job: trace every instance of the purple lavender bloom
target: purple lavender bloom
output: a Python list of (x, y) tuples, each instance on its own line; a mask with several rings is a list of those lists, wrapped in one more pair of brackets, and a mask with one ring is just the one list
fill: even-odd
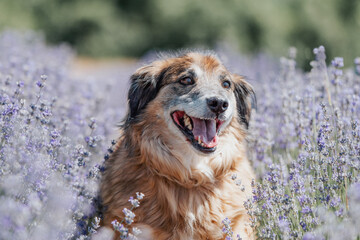
[(356, 201), (360, 202), (360, 184), (358, 181), (356, 184), (355, 182), (352, 186), (351, 192), (352, 194), (352, 198)]
[(302, 239), (305, 240), (321, 240), (324, 238), (320, 238), (311, 233), (307, 232), (309, 233), (305, 233)]
[(340, 68), (344, 67), (344, 61), (342, 57), (336, 57), (332, 60), (331, 64), (333, 64), (331, 65), (337, 68)]
[[(66, 67), (74, 56), (73, 52), (65, 46), (47, 47), (42, 38), (33, 33), (20, 34), (15, 32), (0, 33), (0, 191), (1, 195), (0, 214), (0, 239), (88, 239), (99, 231), (99, 216), (95, 216), (100, 204), (97, 198), (104, 159), (110, 159), (117, 141), (111, 141), (114, 125), (125, 114), (126, 96), (118, 96), (116, 86), (126, 89), (127, 77), (132, 72), (125, 72), (123, 81), (102, 78), (92, 80), (75, 78), (69, 75)], [(253, 195), (243, 203), (249, 217), (249, 223), (260, 239), (342, 239), (356, 239), (360, 234), (358, 229), (360, 216), (360, 187), (359, 183), (360, 165), (358, 157), (360, 153), (360, 130), (357, 123), (360, 118), (360, 80), (360, 58), (355, 59), (355, 70), (344, 69), (344, 59), (335, 57), (330, 67), (326, 65), (325, 48), (321, 46), (313, 50), (316, 55), (310, 72), (305, 73), (296, 68), (294, 49), (290, 50), (289, 57), (282, 59), (280, 64), (272, 58), (262, 55), (252, 61), (233, 52), (219, 50), (234, 68), (256, 80), (250, 81), (257, 93), (258, 107), (253, 110), (248, 134), (249, 156), (253, 164), (257, 179), (251, 183)], [(145, 196), (136, 192), (136, 197), (129, 199), (129, 209), (124, 209), (124, 220), (113, 222), (114, 229), (120, 232), (121, 239), (134, 239), (137, 231), (126, 225), (133, 223), (135, 216), (132, 208), (141, 207), (140, 202)], [(223, 220), (223, 230), (228, 240), (233, 238), (230, 219)], [(239, 180), (235, 174), (232, 180)]]
[(122, 224), (120, 223), (116, 220), (112, 221), (111, 223), (114, 229), (120, 233), (120, 239), (127, 239), (129, 234), (129, 230)]
[(289, 223), (287, 219), (280, 219), (278, 223), (278, 225), (281, 231), (284, 233), (290, 232), (290, 228)]
[(36, 82), (36, 84), (39, 88), (43, 88), (45, 86), (43, 81), (39, 80)]
[(312, 211), (310, 207), (306, 206), (305, 205), (302, 209), (301, 213), (306, 214), (310, 214)]
[(135, 214), (130, 210), (126, 208), (125, 209), (124, 207), (123, 212), (125, 216), (125, 220), (126, 224), (131, 225), (129, 224), (133, 223), (135, 216)]
[(222, 220), (223, 225), (224, 225), (222, 229), (223, 233), (227, 234), (226, 235), (226, 239), (230, 239), (232, 240), (232, 238), (233, 234), (232, 229), (230, 225), (231, 223), (230, 219), (226, 217), (226, 218)]
[(142, 200), (143, 199), (145, 195), (142, 193), (136, 192), (136, 196), (138, 200)]
[[(100, 105), (111, 106), (114, 99), (103, 97), (108, 93), (103, 83), (95, 81), (85, 81), (69, 76), (66, 67), (73, 57), (73, 52), (66, 46), (47, 47), (43, 39), (34, 33), (18, 33), (9, 31), (0, 34), (0, 144), (0, 189), (1, 195), (0, 220), (5, 224), (0, 224), (0, 239), (69, 239), (92, 234), (97, 231), (97, 225), (93, 224), (91, 213), (94, 209), (93, 203), (97, 196), (100, 177), (99, 167), (103, 161), (103, 156), (111, 139), (114, 124), (121, 118), (122, 111), (115, 106), (111, 108), (95, 107)], [(93, 131), (90, 136), (86, 123), (90, 116), (96, 117), (97, 121), (91, 125)], [(89, 90), (85, 101), (79, 85), (86, 85), (95, 91)], [(82, 146), (87, 135), (92, 138), (89, 145)], [(102, 78), (107, 84), (115, 84), (114, 80)], [(100, 104), (99, 99), (104, 99)]]
[(129, 202), (131, 203), (132, 207), (136, 208), (140, 206), (140, 203), (138, 199), (134, 199), (133, 197), (130, 197)]

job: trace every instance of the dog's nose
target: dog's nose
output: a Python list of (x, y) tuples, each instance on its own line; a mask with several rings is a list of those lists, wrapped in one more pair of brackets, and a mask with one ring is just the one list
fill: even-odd
[(223, 112), (227, 110), (228, 106), (228, 101), (214, 97), (210, 98), (208, 98), (207, 101), (208, 106), (210, 109), (212, 111), (217, 114), (223, 113)]

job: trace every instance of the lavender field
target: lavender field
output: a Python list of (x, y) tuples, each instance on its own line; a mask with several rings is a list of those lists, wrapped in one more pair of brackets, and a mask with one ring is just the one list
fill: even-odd
[[(86, 79), (73, 76), (70, 70), (75, 54), (66, 46), (47, 47), (41, 36), (34, 33), (2, 32), (0, 38), (0, 239), (108, 239), (108, 234), (99, 228), (100, 217), (97, 196), (103, 164), (110, 155), (117, 136), (117, 126), (126, 112), (125, 96), (128, 78), (137, 66), (122, 69), (122, 74), (105, 72)], [(348, 59), (336, 58), (327, 66), (325, 48), (320, 46), (314, 50), (314, 60), (310, 64), (312, 68), (310, 72), (304, 72), (296, 68), (296, 49), (290, 48), (288, 56), (279, 60), (263, 55), (252, 58), (244, 57), (224, 47), (217, 50), (225, 65), (229, 66), (230, 70), (246, 76), (255, 89), (257, 97), (257, 108), (253, 111), (248, 140), (249, 150), (248, 155), (253, 164), (257, 177), (253, 185), (253, 196), (244, 203), (259, 239), (360, 239), (360, 66), (360, 58)], [(141, 207), (136, 198), (129, 203), (129, 210), (124, 211), (127, 217), (126, 222), (114, 223), (114, 228), (122, 233), (123, 240), (137, 238), (126, 233), (134, 217), (131, 211), (131, 207)], [(228, 239), (238, 239), (237, 234), (232, 232), (229, 222), (225, 220), (223, 230)], [(350, 69), (344, 69), (344, 60), (351, 65)], [(234, 183), (242, 187), (240, 181), (234, 177)], [(147, 56), (142, 61), (149, 61), (153, 57)]]

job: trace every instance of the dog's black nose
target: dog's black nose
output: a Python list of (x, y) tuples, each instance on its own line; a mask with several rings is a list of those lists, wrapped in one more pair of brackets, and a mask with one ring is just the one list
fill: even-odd
[(217, 114), (223, 113), (223, 112), (227, 110), (229, 103), (228, 105), (228, 101), (224, 100), (214, 97), (210, 98), (208, 98), (207, 101), (208, 106), (210, 109), (212, 111)]

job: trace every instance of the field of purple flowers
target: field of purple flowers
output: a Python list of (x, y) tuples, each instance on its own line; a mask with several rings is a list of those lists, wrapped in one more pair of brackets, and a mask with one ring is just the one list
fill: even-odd
[[(47, 47), (42, 38), (33, 33), (3, 32), (0, 37), (0, 239), (89, 239), (98, 231), (100, 218), (97, 212), (97, 191), (103, 163), (111, 153), (116, 137), (116, 126), (126, 111), (125, 96), (127, 80), (116, 76), (109, 78), (77, 79), (72, 77), (69, 71), (71, 62), (74, 56), (72, 50), (65, 46)], [(225, 63), (233, 71), (246, 75), (257, 93), (257, 108), (253, 113), (249, 138), (249, 154), (258, 178), (253, 185), (253, 195), (245, 204), (259, 239), (360, 239), (360, 68), (360, 58), (355, 59), (352, 69), (343, 69), (343, 58), (335, 58), (327, 67), (325, 49), (321, 47), (314, 49), (314, 59), (311, 72), (305, 73), (296, 68), (296, 49), (289, 49), (289, 56), (278, 61), (264, 56), (259, 56), (252, 59), (243, 57), (225, 49), (217, 51)], [(124, 239), (129, 237), (126, 230), (134, 218), (130, 207), (138, 207), (142, 197), (139, 193), (136, 199), (132, 199), (124, 212), (127, 217), (123, 223), (114, 222), (114, 228), (122, 232)], [(224, 229), (228, 239), (237, 239), (226, 219)], [(130, 76), (133, 70), (123, 74)], [(94, 238), (101, 239), (101, 233)], [(235, 180), (241, 186), (240, 179)]]

